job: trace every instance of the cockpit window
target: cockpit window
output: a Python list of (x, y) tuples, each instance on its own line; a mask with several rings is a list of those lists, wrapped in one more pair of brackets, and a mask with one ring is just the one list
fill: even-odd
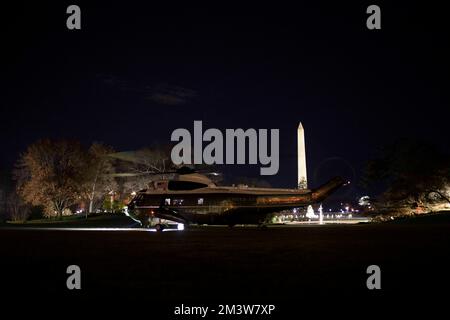
[(169, 181), (168, 188), (170, 190), (175, 190), (173, 191), (182, 190), (192, 190), (207, 187), (207, 185), (202, 183), (195, 182), (189, 181)]

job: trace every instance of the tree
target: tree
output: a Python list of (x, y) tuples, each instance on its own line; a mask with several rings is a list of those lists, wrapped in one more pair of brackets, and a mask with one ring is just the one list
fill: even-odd
[(84, 176), (83, 171), (85, 167), (85, 155), (79, 143), (74, 141), (60, 140), (54, 141), (47, 139), (43, 139), (29, 146), (24, 154), (22, 154), (16, 166), (15, 175), (17, 182), (17, 192), (28, 204), (45, 206), (48, 215), (52, 216), (56, 214), (60, 219), (64, 211), (80, 199), (82, 181)]
[(10, 186), (8, 176), (5, 171), (0, 169), (0, 223), (6, 220), (8, 208), (7, 207), (8, 193), (10, 189)]
[(450, 185), (450, 159), (449, 155), (442, 152), (434, 146), (426, 143), (410, 140), (400, 140), (383, 148), (376, 158), (368, 162), (363, 179), (365, 186), (370, 187), (376, 184), (383, 189), (383, 196), (386, 201), (394, 203), (409, 202), (419, 205), (430, 199), (433, 194), (442, 200), (450, 202), (448, 193)]
[(95, 211), (95, 209), (100, 207), (103, 201), (104, 196), (109, 192), (115, 190), (116, 186), (116, 182), (113, 176), (114, 176), (115, 168), (113, 164), (113, 159), (109, 155), (115, 151), (112, 148), (99, 143), (93, 143), (86, 154), (83, 171), (83, 182), (81, 188), (82, 197), (89, 205), (86, 211), (86, 215)]
[(27, 220), (31, 214), (31, 210), (30, 205), (27, 205), (23, 200), (17, 193), (13, 191), (8, 195), (6, 200), (8, 213), (8, 217), (13, 221), (19, 221), (23, 222)]
[(145, 148), (131, 152), (122, 152), (111, 155), (116, 159), (121, 160), (121, 164), (118, 166), (121, 173), (115, 175), (120, 178), (122, 192), (125, 194), (131, 194), (132, 192), (148, 188), (149, 183), (159, 179), (167, 173), (172, 172), (176, 169), (171, 160), (169, 147), (155, 147), (153, 148)]
[(302, 177), (298, 184), (298, 189), (307, 189), (307, 182), (306, 178)]
[(135, 151), (133, 155), (133, 161), (128, 162), (128, 167), (129, 171), (138, 174), (152, 174), (163, 173), (174, 169), (170, 156), (170, 153), (168, 149), (164, 147), (157, 147), (153, 148), (145, 148)]

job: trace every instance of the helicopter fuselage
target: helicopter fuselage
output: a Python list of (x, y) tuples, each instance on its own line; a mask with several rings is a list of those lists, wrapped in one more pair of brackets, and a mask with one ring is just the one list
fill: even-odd
[(133, 198), (128, 207), (131, 215), (147, 227), (154, 217), (185, 224), (199, 224), (224, 225), (247, 224), (261, 224), (266, 222), (272, 214), (283, 210), (306, 206), (322, 201), (332, 192), (345, 183), (341, 178), (336, 178), (316, 190), (299, 189), (256, 188), (240, 187), (229, 187), (209, 186), (191, 190), (147, 190), (140, 192)]

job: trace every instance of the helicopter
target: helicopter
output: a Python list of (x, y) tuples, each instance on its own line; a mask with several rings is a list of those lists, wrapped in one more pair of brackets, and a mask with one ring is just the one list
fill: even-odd
[(141, 223), (143, 227), (153, 227), (158, 231), (162, 231), (167, 226), (161, 221), (171, 221), (185, 225), (195, 224), (202, 225), (227, 225), (231, 227), (237, 224), (255, 224), (261, 226), (265, 226), (273, 214), (288, 209), (302, 207), (321, 202), (340, 187), (346, 184), (345, 180), (340, 177), (336, 177), (316, 189), (300, 189), (266, 188), (249, 187), (244, 185), (232, 186), (219, 186), (210, 179), (207, 174), (202, 174), (188, 167), (182, 167), (176, 171), (150, 183), (149, 188), (140, 191), (132, 198), (127, 207), (127, 214)]

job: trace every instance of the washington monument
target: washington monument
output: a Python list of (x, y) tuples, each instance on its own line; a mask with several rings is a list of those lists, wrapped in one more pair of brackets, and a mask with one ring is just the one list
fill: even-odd
[(306, 189), (308, 188), (307, 183), (307, 176), (306, 159), (305, 140), (304, 129), (301, 122), (300, 122), (298, 127), (297, 134), (297, 149), (298, 171), (298, 188), (301, 189)]

